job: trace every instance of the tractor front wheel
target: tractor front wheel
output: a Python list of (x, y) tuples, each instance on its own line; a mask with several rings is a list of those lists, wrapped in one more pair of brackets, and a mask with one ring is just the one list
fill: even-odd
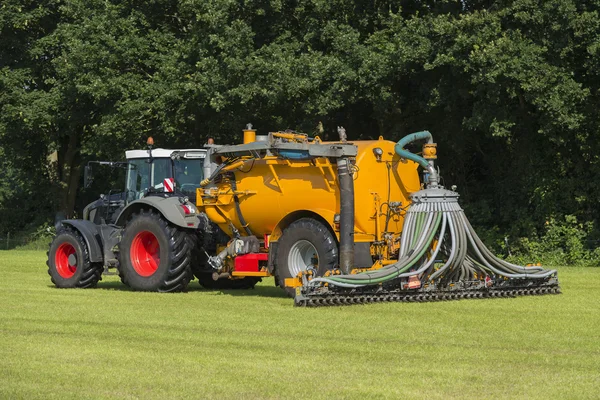
[(288, 226), (284, 231), (278, 243), (275, 261), (275, 270), (277, 282), (290, 296), (294, 296), (294, 288), (285, 288), (285, 279), (296, 277), (299, 272), (312, 268), (316, 270), (316, 276), (322, 276), (327, 271), (333, 269), (338, 262), (338, 247), (335, 237), (327, 227), (321, 222), (311, 218), (301, 218)]
[(89, 257), (89, 251), (85, 242), (79, 232), (68, 226), (64, 226), (57, 234), (50, 246), (47, 263), (48, 269), (48, 273), (56, 287), (63, 288), (86, 288), (95, 287), (97, 283), (101, 278), (103, 270), (102, 263), (91, 263)]
[(151, 211), (142, 211), (133, 216), (127, 224), (119, 247), (120, 261), (119, 273), (123, 282), (134, 290), (146, 291), (173, 292), (185, 291), (192, 276), (190, 265), (192, 247), (186, 231), (165, 221), (158, 213)]

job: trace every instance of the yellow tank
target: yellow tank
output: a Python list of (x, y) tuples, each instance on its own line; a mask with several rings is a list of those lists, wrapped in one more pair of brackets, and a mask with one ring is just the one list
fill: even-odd
[[(337, 184), (337, 166), (324, 157), (306, 161), (286, 160), (271, 156), (263, 158), (240, 161), (233, 170), (235, 177), (235, 187), (242, 215), (252, 233), (258, 237), (269, 234), (271, 243), (277, 241), (286, 225), (299, 217), (318, 214), (339, 237), (336, 216), (339, 212), (339, 190)], [(401, 230), (403, 219), (401, 209), (409, 204), (409, 194), (421, 189), (416, 162), (401, 160), (394, 150), (395, 143), (381, 138), (379, 140), (350, 142), (359, 149), (355, 159), (354, 182), (355, 204), (354, 242), (372, 242), (381, 240), (387, 216), (391, 215), (387, 231), (397, 235)], [(216, 223), (227, 233), (231, 233), (230, 224), (234, 225), (241, 234), (245, 234), (245, 229), (240, 222), (234, 200), (234, 189), (228, 179), (223, 179), (216, 187), (198, 190), (197, 203), (212, 221)], [(400, 203), (395, 205), (394, 212), (388, 213), (389, 203)]]

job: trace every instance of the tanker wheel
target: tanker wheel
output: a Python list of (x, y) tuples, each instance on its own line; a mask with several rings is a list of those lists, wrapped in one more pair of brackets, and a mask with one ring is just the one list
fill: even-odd
[(311, 218), (302, 218), (287, 226), (278, 242), (277, 253), (275, 260), (275, 272), (278, 285), (284, 289), (288, 295), (293, 297), (295, 292), (294, 288), (285, 288), (285, 278), (296, 277), (300, 271), (304, 271), (311, 267), (317, 269), (317, 276), (322, 276), (327, 271), (333, 269), (338, 262), (338, 247), (335, 237), (323, 223)]
[(173, 292), (185, 291), (192, 276), (190, 264), (192, 247), (188, 234), (185, 230), (169, 223), (158, 214), (152, 211), (143, 211), (133, 216), (126, 225), (120, 245), (120, 260), (119, 273), (123, 282), (134, 290), (146, 291)]
[(56, 287), (63, 288), (86, 288), (95, 287), (97, 283), (101, 278), (103, 267), (102, 263), (91, 263), (89, 257), (89, 251), (87, 245), (84, 240), (78, 232), (69, 226), (66, 226), (57, 233), (49, 248), (47, 264), (48, 268), (48, 273)]
[[(192, 246), (192, 257), (191, 268), (195, 277), (197, 278), (201, 286), (207, 289), (225, 290), (228, 289), (252, 289), (262, 278), (248, 277), (240, 279), (235, 279), (222, 278), (216, 281), (212, 279), (212, 268), (208, 264), (207, 257), (201, 245), (203, 238), (196, 232), (189, 234), (189, 239)], [(213, 252), (216, 251), (216, 245), (211, 246), (214, 242), (213, 238), (206, 238), (205, 243), (208, 243), (209, 247), (215, 247), (209, 250)]]

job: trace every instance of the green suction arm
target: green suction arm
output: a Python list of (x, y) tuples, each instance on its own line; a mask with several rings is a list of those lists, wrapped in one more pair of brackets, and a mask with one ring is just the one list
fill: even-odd
[(400, 157), (411, 160), (418, 163), (425, 168), (429, 168), (429, 164), (427, 160), (403, 148), (407, 145), (412, 142), (424, 139), (427, 139), (429, 144), (433, 142), (432, 134), (428, 131), (420, 131), (422, 132), (413, 133), (406, 136), (399, 140), (395, 146), (395, 151)]
[(414, 161), (426, 169), (427, 169), (430, 175), (429, 180), (429, 187), (436, 187), (438, 182), (437, 172), (434, 167), (432, 162), (430, 163), (424, 158), (409, 151), (404, 148), (409, 143), (419, 140), (427, 139), (428, 143), (433, 143), (433, 139), (432, 134), (428, 131), (420, 131), (422, 132), (413, 133), (406, 136), (399, 140), (395, 146), (395, 151), (400, 157)]

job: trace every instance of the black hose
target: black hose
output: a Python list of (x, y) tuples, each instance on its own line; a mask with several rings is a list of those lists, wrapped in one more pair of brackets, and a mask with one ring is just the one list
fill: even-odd
[(340, 195), (340, 268), (343, 274), (349, 274), (353, 267), (354, 263), (354, 195), (354, 183), (350, 165), (350, 160), (346, 157), (337, 159), (337, 167)]
[(237, 215), (240, 222), (245, 231), (248, 236), (252, 236), (253, 234), (245, 220), (242, 213), (238, 196), (235, 193), (237, 189), (235, 174), (232, 172), (230, 172), (230, 183), (232, 190), (234, 193), (233, 198)]

